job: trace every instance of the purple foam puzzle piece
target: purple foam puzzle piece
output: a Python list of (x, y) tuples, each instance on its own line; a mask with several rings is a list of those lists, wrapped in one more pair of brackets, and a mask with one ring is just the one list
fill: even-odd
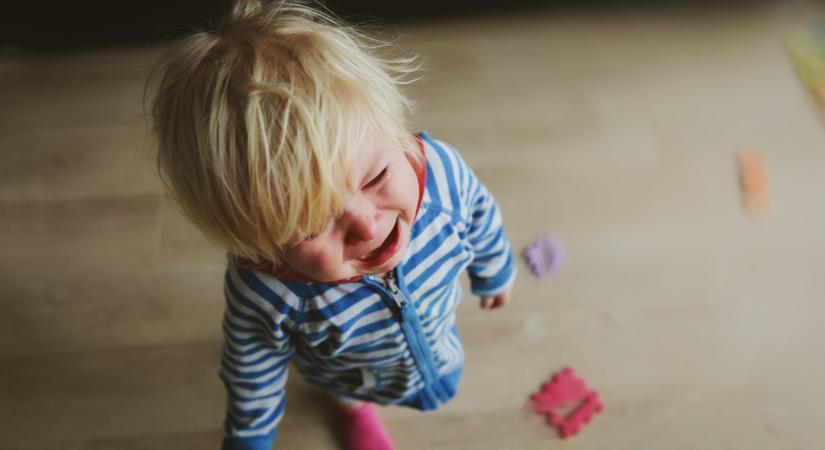
[(522, 256), (534, 274), (540, 278), (546, 278), (558, 272), (563, 264), (564, 256), (560, 246), (548, 236), (544, 235), (525, 248)]

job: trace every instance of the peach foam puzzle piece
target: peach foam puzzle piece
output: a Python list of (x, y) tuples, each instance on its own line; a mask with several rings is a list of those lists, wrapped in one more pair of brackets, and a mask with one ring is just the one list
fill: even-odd
[(748, 212), (755, 215), (767, 213), (770, 205), (769, 190), (769, 183), (764, 161), (760, 153), (756, 150), (752, 148), (745, 148), (738, 153), (737, 157), (739, 169), (739, 176), (743, 197), (745, 207)]

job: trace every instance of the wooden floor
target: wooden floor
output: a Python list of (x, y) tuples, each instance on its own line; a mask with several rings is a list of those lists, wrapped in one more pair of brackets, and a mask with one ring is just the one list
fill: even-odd
[[(566, 270), (548, 282), (537, 281), (522, 263), (512, 305), (499, 312), (480, 311), (474, 298), (466, 297), (458, 318), (467, 349), (467, 371), (456, 400), (431, 414), (390, 407), (382, 412), (400, 449), (825, 449), (825, 180), (825, 130), (793, 73), (782, 41), (792, 26), (821, 19), (823, 10), (799, 1), (711, 11), (556, 11), (403, 26), (403, 45), (422, 56), (427, 72), (412, 94), (420, 100), (414, 126), (455, 144), (499, 199), (516, 250), (548, 230), (566, 247)], [(143, 83), (159, 49), (140, 48), (46, 55), (7, 52), (0, 57), (0, 449), (217, 449), (225, 399), (217, 375), (220, 344), (222, 254), (202, 239), (164, 197), (151, 165), (148, 133), (141, 104)], [(521, 410), (529, 393), (565, 364), (574, 366), (602, 395), (607, 408), (578, 438), (561, 442), (539, 416)], [(338, 449), (324, 397), (295, 377), (289, 382), (290, 401), (276, 449)], [(753, 218), (742, 211), (734, 154), (746, 144), (760, 148), (766, 156), (773, 206), (768, 216)]]

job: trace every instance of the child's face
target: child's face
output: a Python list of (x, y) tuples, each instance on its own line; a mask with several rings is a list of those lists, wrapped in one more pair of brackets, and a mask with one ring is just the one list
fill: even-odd
[(355, 166), (358, 192), (347, 192), (344, 196), (345, 207), (341, 214), (332, 218), (323, 231), (309, 239), (294, 238), (289, 244), (283, 259), (290, 268), (314, 280), (325, 282), (346, 279), (365, 274), (380, 274), (391, 270), (400, 261), (408, 244), (411, 226), (415, 218), (419, 188), (415, 170), (404, 152), (384, 139), (368, 140), (360, 151)]

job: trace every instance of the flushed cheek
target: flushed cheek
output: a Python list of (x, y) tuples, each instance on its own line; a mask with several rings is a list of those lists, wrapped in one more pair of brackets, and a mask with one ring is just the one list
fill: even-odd
[(286, 261), (293, 269), (305, 275), (320, 281), (326, 281), (336, 279), (337, 273), (341, 265), (340, 256), (336, 256), (335, 252), (330, 251), (329, 247), (320, 247), (313, 251), (304, 247), (301, 252), (291, 255), (293, 256)]
[(418, 202), (418, 196), (416, 191), (413, 195), (407, 194), (402, 208), (405, 213), (405, 218), (410, 226), (414, 220), (417, 206)]
[(389, 199), (389, 207), (394, 210), (399, 210), (404, 212), (407, 220), (411, 220), (411, 215), (414, 214), (417, 203), (417, 189), (409, 187), (409, 183), (398, 183), (390, 187), (386, 193), (386, 198)]
[(400, 188), (403, 191), (398, 194), (404, 199), (404, 210), (414, 215), (418, 203), (419, 195), (419, 185), (417, 177), (410, 167), (406, 174), (405, 181)]
[(333, 254), (334, 252), (325, 251), (314, 255), (316, 256), (309, 261), (310, 266), (309, 269), (314, 270), (322, 274), (334, 277), (338, 270), (340, 270), (342, 262), (340, 255)]

